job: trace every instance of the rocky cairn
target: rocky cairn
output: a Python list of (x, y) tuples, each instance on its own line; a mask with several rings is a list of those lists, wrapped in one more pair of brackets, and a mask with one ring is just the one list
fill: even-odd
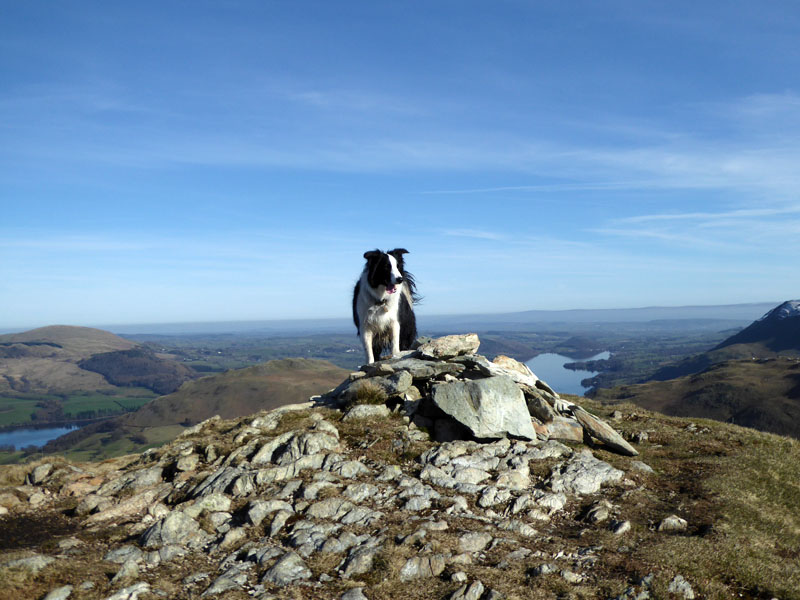
[(487, 440), (508, 437), (523, 439), (574, 441), (597, 440), (616, 452), (633, 457), (639, 453), (610, 426), (575, 404), (565, 401), (523, 363), (501, 355), (491, 361), (476, 353), (481, 342), (475, 333), (422, 340), (415, 350), (405, 352), (403, 356), (366, 365), (324, 398), (339, 406), (347, 406), (362, 399), (371, 399), (399, 410), (417, 426), (430, 432), (434, 440), (442, 442), (463, 439)]
[[(20, 549), (0, 553), (0, 577), (7, 581), (43, 582), (35, 596), (48, 599), (259, 598), (305, 597), (347, 599), (408, 597), (404, 590), (414, 590), (414, 597), (492, 599), (526, 596), (503, 576), (522, 566), (527, 581), (555, 573), (567, 585), (589, 590), (602, 547), (552, 548), (553, 531), (567, 521), (572, 528), (605, 528), (609, 535), (624, 535), (632, 524), (618, 518), (620, 507), (602, 497), (603, 490), (637, 485), (624, 471), (600, 459), (583, 442), (630, 456), (638, 453), (607, 424), (557, 394), (520, 363), (504, 356), (491, 361), (477, 354), (479, 339), (472, 334), (427, 340), (403, 356), (366, 365), (331, 392), (308, 402), (229, 421), (215, 417), (186, 430), (178, 439), (161, 448), (99, 464), (72, 465), (61, 461), (44, 462), (28, 470), (26, 485), (0, 490), (3, 519), (51, 515), (66, 521), (43, 553)], [(631, 466), (633, 480), (648, 476)]]

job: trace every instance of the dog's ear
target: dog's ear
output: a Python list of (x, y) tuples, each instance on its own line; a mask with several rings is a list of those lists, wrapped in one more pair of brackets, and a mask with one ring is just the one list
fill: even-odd
[(397, 248), (386, 252), (390, 254), (399, 260), (402, 260), (402, 255), (405, 254), (409, 253), (409, 251), (403, 248)]
[(376, 249), (377, 250), (368, 251), (364, 253), (363, 257), (368, 260), (375, 258), (381, 255), (382, 253), (381, 251)]

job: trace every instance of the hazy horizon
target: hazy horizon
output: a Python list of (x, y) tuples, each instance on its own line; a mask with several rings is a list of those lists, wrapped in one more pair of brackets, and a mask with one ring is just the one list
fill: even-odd
[[(500, 325), (527, 325), (565, 323), (577, 324), (582, 323), (642, 322), (663, 319), (703, 319), (725, 321), (743, 321), (754, 320), (783, 301), (716, 305), (659, 306), (592, 309), (531, 310), (496, 313), (419, 314), (421, 326), (445, 327), (449, 325), (467, 326), (473, 321), (479, 328)], [(0, 325), (0, 334), (13, 333), (54, 325), (70, 325), (96, 328), (122, 334), (173, 334), (180, 335), (224, 333), (283, 333), (287, 332), (346, 333), (354, 331), (352, 320), (349, 316), (327, 318), (189, 321), (141, 323), (49, 323), (24, 327), (13, 327)]]
[(45, 3), (4, 1), (0, 29), (0, 321), (12, 328), (38, 323), (184, 322), (348, 317), (352, 291), (368, 249), (403, 247), (424, 299), (420, 315), (671, 305), (747, 303), (800, 296), (800, 244), (800, 5), (787, 0), (765, 3), (612, 1), (556, 3), (435, 1), (398, 3), (302, 0), (298, 2), (168, 3), (145, 0), (134, 3)]

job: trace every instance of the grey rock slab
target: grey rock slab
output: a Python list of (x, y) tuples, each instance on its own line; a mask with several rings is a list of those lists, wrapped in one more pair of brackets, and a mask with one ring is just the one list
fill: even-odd
[(346, 579), (369, 572), (372, 568), (375, 557), (380, 550), (380, 546), (376, 543), (370, 543), (368, 542), (352, 549), (346, 558), (339, 567), (342, 578)]
[(665, 518), (658, 524), (658, 532), (685, 532), (688, 528), (688, 522), (674, 514)]
[(332, 497), (311, 504), (305, 511), (306, 516), (324, 520), (333, 520), (338, 521), (356, 506), (353, 503), (341, 497)]
[(355, 535), (354, 533), (345, 531), (337, 537), (329, 537), (322, 546), (319, 551), (322, 553), (343, 553), (355, 546), (362, 544), (368, 540), (370, 536), (366, 534), (360, 535)]
[(51, 591), (45, 596), (43, 600), (66, 600), (71, 594), (73, 590), (73, 586), (69, 585), (66, 585), (55, 589)]
[(610, 483), (615, 483), (622, 480), (624, 473), (605, 462), (595, 458), (589, 450), (583, 450), (566, 462), (553, 468), (549, 482), (553, 492), (562, 492), (581, 495), (594, 493), (600, 490), (601, 486)]
[(359, 404), (349, 409), (345, 414), (342, 420), (347, 421), (365, 419), (387, 418), (390, 416), (391, 412), (387, 406), (383, 404)]
[(431, 501), (427, 498), (416, 496), (408, 499), (403, 506), (402, 509), (406, 511), (415, 512), (430, 509), (432, 505)]
[(343, 490), (342, 494), (352, 501), (358, 503), (368, 499), (373, 499), (377, 498), (380, 492), (379, 488), (377, 486), (367, 483), (353, 483)]
[(288, 520), (293, 516), (293, 512), (291, 512), (284, 510), (278, 510), (275, 514), (270, 524), (269, 533), (269, 537), (275, 537), (282, 529)]
[(381, 520), (385, 516), (382, 512), (363, 507), (355, 507), (346, 514), (340, 519), (340, 522), (345, 525), (349, 525), (370, 526)]
[(563, 509), (567, 502), (567, 496), (562, 492), (556, 492), (552, 493), (546, 493), (535, 499), (536, 504), (541, 507), (553, 512)]
[(293, 463), (305, 456), (317, 454), (322, 452), (339, 450), (339, 437), (327, 432), (321, 431), (309, 431), (311, 432), (294, 433), (287, 443), (274, 451), (271, 457), (271, 462), (281, 465), (285, 465)]
[(29, 473), (28, 478), (28, 482), (33, 485), (37, 485), (41, 483), (46, 479), (53, 469), (53, 465), (50, 463), (44, 463), (36, 467)]
[(253, 456), (250, 461), (252, 465), (257, 465), (271, 463), (273, 458), (273, 454), (280, 448), (289, 442), (296, 432), (287, 432), (274, 438), (263, 444)]
[(271, 567), (265, 572), (261, 582), (270, 582), (282, 587), (300, 580), (311, 579), (312, 573), (300, 556), (294, 552), (290, 551), (285, 554)]
[(308, 557), (314, 552), (322, 548), (329, 538), (340, 530), (340, 526), (332, 523), (321, 523), (305, 520), (294, 523), (291, 535), (288, 541), (289, 545), (297, 549), (298, 553), (304, 557)]
[(161, 547), (158, 551), (160, 562), (167, 562), (183, 556), (187, 554), (187, 550), (181, 546), (174, 544), (168, 544)]
[(443, 555), (437, 554), (428, 556), (418, 556), (408, 559), (400, 571), (399, 575), (400, 581), (407, 581), (421, 578), (436, 577), (442, 573), (446, 566), (446, 561)]
[(187, 545), (195, 545), (203, 540), (206, 535), (200, 528), (199, 523), (184, 513), (177, 511), (172, 511), (169, 515), (146, 530), (141, 537), (141, 545), (145, 548), (156, 548), (166, 544)]
[(551, 563), (543, 563), (531, 569), (530, 574), (533, 576), (540, 576), (549, 574), (557, 572), (558, 570), (557, 566)]
[(207, 476), (191, 493), (191, 498), (196, 498), (215, 493), (220, 494), (224, 493), (227, 489), (243, 472), (241, 468), (230, 466), (222, 468)]
[(616, 535), (623, 535), (627, 533), (631, 530), (631, 523), (627, 520), (622, 521), (618, 521), (611, 524), (611, 531)]
[(676, 575), (670, 583), (668, 587), (669, 592), (680, 596), (688, 600), (692, 600), (695, 598), (695, 594), (690, 584), (686, 581), (682, 575)]
[(549, 440), (540, 447), (528, 450), (525, 455), (529, 460), (543, 460), (551, 458), (560, 458), (570, 456), (573, 454), (573, 450), (560, 442), (553, 440)]
[(140, 595), (149, 593), (151, 589), (149, 584), (145, 582), (139, 582), (127, 587), (108, 597), (104, 600), (137, 600)]
[(231, 578), (226, 575), (221, 575), (215, 579), (212, 583), (203, 593), (200, 597), (206, 597), (215, 596), (234, 589), (241, 588), (242, 584)]
[(577, 405), (572, 405), (572, 412), (575, 417), (589, 434), (591, 436), (601, 441), (611, 449), (621, 454), (628, 456), (637, 456), (639, 453), (618, 433), (610, 426), (600, 419), (589, 413)]
[(142, 560), (143, 556), (142, 550), (136, 546), (129, 544), (127, 544), (114, 549), (108, 552), (103, 558), (103, 560), (110, 562), (121, 564), (131, 559), (137, 561)]
[(470, 584), (464, 584), (450, 596), (450, 600), (480, 600), (484, 593), (485, 589), (483, 584), (478, 579)]
[(191, 506), (186, 506), (182, 503), (178, 508), (183, 510), (187, 515), (193, 518), (197, 518), (204, 512), (226, 512), (230, 510), (232, 501), (227, 495), (217, 492), (199, 497)]
[(637, 471), (644, 473), (654, 473), (654, 469), (647, 464), (641, 461), (632, 461), (630, 465), (632, 470)]
[(494, 539), (492, 535), (486, 532), (469, 532), (460, 536), (458, 540), (458, 548), (459, 552), (479, 552), (485, 549), (492, 541)]
[(357, 587), (349, 590), (343, 594), (340, 598), (340, 600), (368, 600), (367, 596), (364, 595), (362, 587)]
[(500, 529), (526, 537), (534, 537), (539, 534), (533, 527), (522, 521), (515, 519), (508, 520), (503, 520), (496, 525)]
[(511, 435), (528, 439), (535, 439), (536, 435), (521, 391), (511, 378), (503, 376), (476, 380), (450, 382), (433, 386), (432, 400), (438, 408), (469, 429), (476, 438), (496, 438)]
[(427, 359), (440, 360), (444, 360), (462, 355), (474, 355), (477, 351), (480, 345), (480, 341), (477, 334), (473, 333), (468, 334), (450, 335), (433, 339), (422, 344), (417, 350), (417, 355)]
[(370, 475), (371, 473), (370, 469), (360, 462), (356, 460), (345, 460), (343, 461), (332, 461), (330, 465), (326, 462), (322, 468), (347, 479), (352, 479), (364, 475)]
[(250, 502), (247, 514), (249, 520), (252, 524), (257, 526), (263, 521), (265, 517), (272, 513), (280, 510), (284, 510), (290, 512), (294, 512), (292, 505), (287, 502), (280, 500), (255, 500)]
[(138, 578), (139, 574), (139, 569), (137, 561), (132, 558), (124, 562), (111, 581), (112, 585), (114, 585), (126, 580), (132, 580)]
[(32, 556), (16, 559), (0, 564), (0, 566), (10, 569), (17, 570), (23, 570), (28, 571), (33, 574), (36, 574), (54, 562), (55, 562), (55, 558), (48, 556), (36, 554)]
[[(437, 361), (430, 361), (407, 357), (397, 360), (391, 361), (390, 364), (395, 371), (403, 370), (409, 372), (413, 379), (432, 379), (446, 374), (457, 375), (464, 371), (464, 366), (460, 364)], [(362, 368), (370, 369), (368, 365)]]
[(596, 523), (604, 521), (609, 518), (613, 506), (608, 500), (602, 499), (592, 505), (586, 513), (585, 520), (591, 523)]

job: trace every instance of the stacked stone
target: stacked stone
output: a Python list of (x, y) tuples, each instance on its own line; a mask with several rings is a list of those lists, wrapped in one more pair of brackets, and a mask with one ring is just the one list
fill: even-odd
[(476, 334), (446, 336), (424, 341), (414, 350), (405, 352), (402, 356), (366, 365), (325, 397), (344, 407), (358, 402), (368, 388), (380, 390), (388, 405), (402, 411), (416, 426), (430, 432), (435, 441), (448, 441), (458, 439), (494, 439), (510, 436), (515, 438), (582, 442), (586, 438), (599, 440), (613, 451), (632, 457), (639, 453), (611, 427), (576, 404), (564, 400), (524, 364), (506, 356), (498, 356), (492, 361), (476, 353), (481, 342)]

